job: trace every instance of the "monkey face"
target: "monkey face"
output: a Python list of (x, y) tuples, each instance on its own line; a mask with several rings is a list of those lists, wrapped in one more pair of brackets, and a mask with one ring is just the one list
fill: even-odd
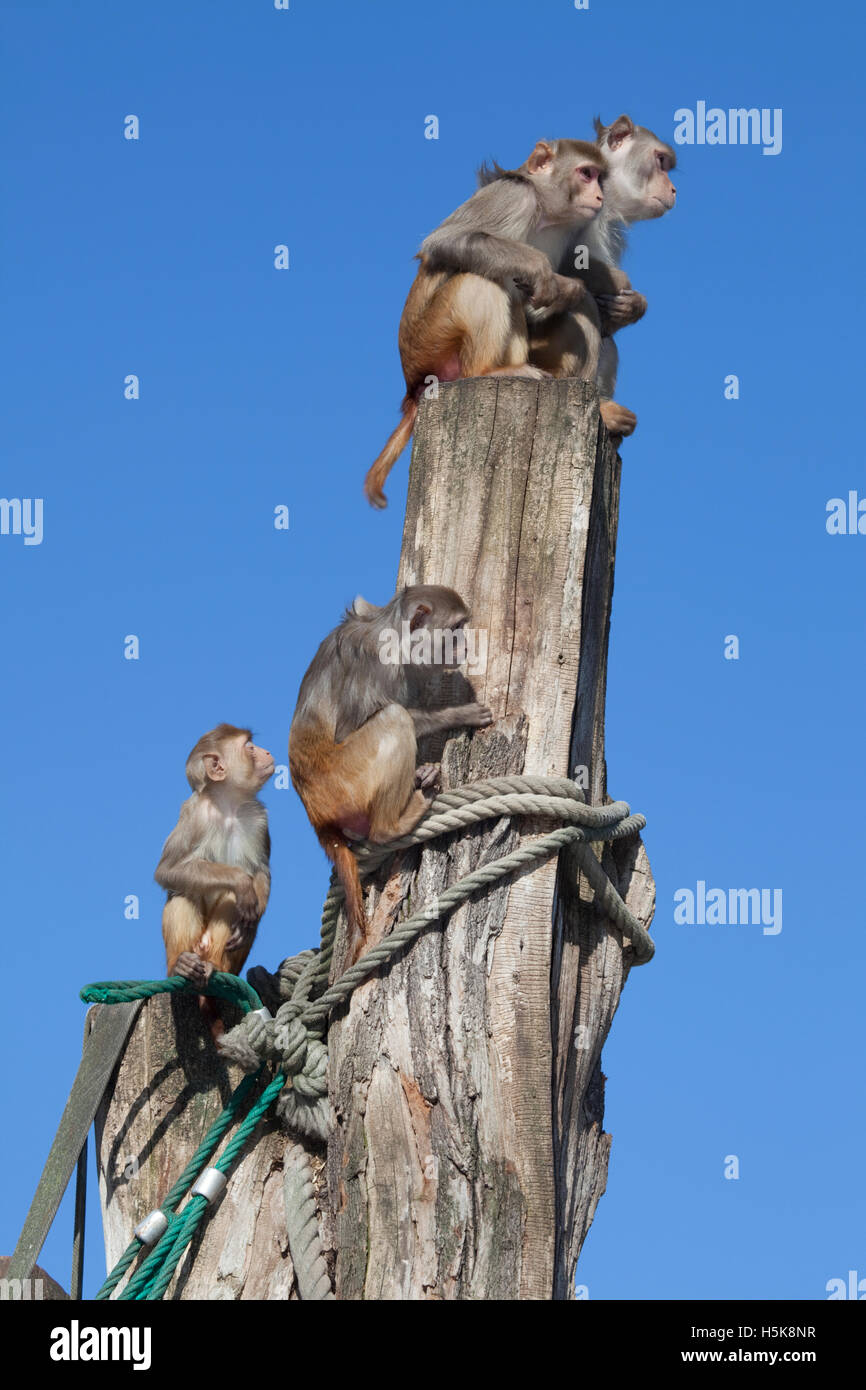
[(630, 223), (641, 220), (655, 220), (674, 208), (676, 200), (676, 189), (669, 175), (677, 162), (674, 151), (646, 128), (635, 126), (628, 120), (627, 126), (620, 124), (628, 119), (622, 116), (601, 141), (609, 167), (608, 196), (617, 216)]
[(250, 738), (240, 739), (239, 765), (241, 769), (246, 768), (250, 789), (258, 791), (273, 774), (275, 766), (274, 758), (269, 751), (255, 745)]
[(603, 174), (600, 166), (591, 162), (582, 162), (574, 168), (571, 179), (572, 192), (571, 197), (573, 211), (579, 217), (588, 221), (596, 217), (603, 204), (604, 198), (602, 186)]

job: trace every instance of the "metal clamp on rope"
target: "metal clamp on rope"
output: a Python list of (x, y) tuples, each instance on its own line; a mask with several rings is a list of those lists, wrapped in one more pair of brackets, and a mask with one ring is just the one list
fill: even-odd
[(224, 1173), (216, 1167), (207, 1167), (201, 1174), (191, 1189), (191, 1195), (203, 1195), (209, 1202), (213, 1202), (221, 1193), (227, 1184), (227, 1179)]
[(134, 1229), (134, 1235), (144, 1244), (150, 1246), (155, 1245), (168, 1228), (168, 1219), (163, 1211), (158, 1208), (151, 1211)]
[(274, 1016), (266, 1006), (262, 1006), (261, 1008), (249, 1011), (253, 1017), (258, 1017), (265, 1023), (272, 1021)]

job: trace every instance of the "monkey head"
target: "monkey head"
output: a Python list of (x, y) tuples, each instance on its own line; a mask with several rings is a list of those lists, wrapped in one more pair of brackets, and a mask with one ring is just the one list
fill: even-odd
[(274, 772), (274, 760), (271, 754), (253, 743), (250, 731), (227, 724), (221, 724), (200, 738), (189, 755), (186, 766), (187, 779), (194, 792), (204, 792), (218, 784), (242, 797), (254, 796)]
[(587, 224), (596, 217), (605, 202), (602, 186), (607, 170), (606, 159), (597, 145), (569, 139), (539, 141), (528, 159), (517, 172), (533, 182), (543, 209), (543, 224), (550, 225)]
[(636, 125), (624, 113), (609, 127), (604, 127), (599, 117), (595, 119), (596, 134), (609, 171), (605, 189), (610, 209), (621, 222), (629, 223), (661, 217), (675, 206), (676, 190), (669, 176), (676, 163), (676, 156), (671, 147), (661, 140), (649, 129)]
[[(402, 589), (385, 607), (378, 607), (359, 596), (352, 605), (351, 616), (369, 624), (369, 637), (365, 645), (378, 644), (380, 652), (386, 636), (415, 638), (408, 645), (402, 644), (403, 660), (410, 662), (413, 667), (435, 665), (441, 669), (456, 669), (463, 661), (463, 639), (453, 640), (462, 631), (469, 617), (469, 609), (459, 594), (447, 587), (436, 585), (413, 585)], [(439, 636), (436, 642), (422, 641), (420, 634), (426, 633)]]

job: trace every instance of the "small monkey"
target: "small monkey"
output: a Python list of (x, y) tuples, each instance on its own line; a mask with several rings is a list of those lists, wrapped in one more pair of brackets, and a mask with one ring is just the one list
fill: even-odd
[(532, 233), (545, 226), (583, 229), (598, 215), (603, 203), (602, 183), (607, 167), (597, 145), (566, 139), (538, 142), (528, 159), (515, 171), (496, 169), (492, 178), (423, 241), (419, 254), (420, 266), (405, 305), (399, 329), (399, 347), (406, 385), (401, 421), (367, 474), (364, 492), (373, 506), (385, 507), (384, 481), (412, 433), (420, 396), (430, 375), (442, 382), (484, 374), (540, 378), (550, 374), (529, 362), (528, 306), (536, 317), (570, 310), (586, 313), (584, 369), (594, 381), (600, 344), (600, 319), (594, 302), (581, 282), (555, 273), (546, 254), (527, 243)]
[[(618, 355), (612, 336), (619, 328), (638, 321), (646, 311), (646, 298), (632, 289), (628, 276), (619, 267), (626, 243), (625, 229), (636, 221), (658, 219), (675, 206), (676, 190), (669, 176), (676, 164), (675, 152), (649, 129), (638, 126), (626, 115), (622, 115), (606, 128), (598, 117), (595, 122), (596, 135), (608, 169), (604, 187), (604, 205), (598, 217), (588, 227), (544, 228), (529, 237), (534, 245), (548, 254), (553, 268), (563, 276), (581, 276), (599, 305), (603, 333), (597, 379), (605, 422), (612, 434), (631, 435), (637, 422), (634, 413), (612, 401), (616, 382)], [(566, 314), (547, 320), (533, 331), (530, 361), (557, 376), (580, 375), (580, 350), (575, 359), (574, 342), (580, 344), (581, 330)], [(587, 270), (574, 269), (576, 245), (585, 245), (590, 256)]]
[[(275, 770), (272, 754), (253, 744), (250, 731), (222, 723), (199, 739), (187, 759), (186, 774), (193, 793), (183, 804), (177, 825), (166, 841), (154, 878), (168, 893), (162, 919), (167, 976), (180, 975), (202, 988), (215, 970), (239, 974), (253, 944), (259, 920), (265, 911), (270, 889), (268, 813), (256, 795)], [(199, 1002), (215, 1039), (224, 1031), (215, 1000), (202, 995)]]
[[(356, 959), (367, 938), (367, 922), (358, 866), (348, 842), (363, 839), (382, 844), (410, 832), (426, 812), (438, 774), (437, 765), (416, 766), (417, 736), (455, 727), (482, 728), (492, 723), (492, 711), (476, 702), (432, 711), (415, 707), (435, 670), (454, 670), (459, 663), (459, 642), (454, 641), (470, 614), (457, 592), (441, 586), (419, 585), (404, 588), (386, 605), (378, 608), (358, 596), (338, 626), (322, 642), (301, 684), (289, 739), (289, 764), (292, 780), (322, 846), (334, 865), (345, 893), (349, 933), (349, 959)], [(428, 642), (425, 660), (422, 637), (409, 661), (386, 660), (385, 640), (424, 632), (432, 638), (438, 631), (446, 660), (435, 663), (436, 642)]]

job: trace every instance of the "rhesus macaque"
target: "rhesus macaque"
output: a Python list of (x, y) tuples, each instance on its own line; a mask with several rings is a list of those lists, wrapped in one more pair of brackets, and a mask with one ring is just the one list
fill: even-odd
[(579, 280), (555, 274), (545, 253), (527, 243), (532, 232), (543, 226), (585, 229), (597, 215), (603, 204), (604, 159), (596, 145), (567, 139), (537, 143), (530, 157), (515, 171), (496, 169), (495, 176), (425, 239), (418, 254), (421, 263), (404, 308), (399, 329), (399, 347), (406, 384), (401, 421), (366, 476), (365, 492), (372, 505), (384, 507), (383, 481), (411, 436), (421, 393), (431, 377), (441, 381), (487, 374), (541, 378), (549, 373), (530, 363), (526, 306), (537, 316), (574, 311), (584, 342), (582, 372), (595, 381), (600, 343), (600, 322), (596, 305)]
[[(251, 948), (270, 893), (268, 813), (256, 795), (275, 769), (271, 754), (253, 744), (250, 731), (222, 723), (199, 739), (186, 762), (186, 775), (194, 794), (183, 803), (177, 826), (166, 841), (154, 878), (169, 892), (162, 918), (168, 976), (179, 975), (202, 988), (215, 970), (239, 974)], [(224, 1031), (215, 1000), (201, 995), (199, 1002), (215, 1039)]]
[[(611, 334), (642, 317), (647, 307), (645, 298), (633, 290), (626, 274), (618, 266), (625, 248), (625, 230), (633, 222), (658, 218), (675, 206), (676, 190), (669, 176), (677, 161), (673, 149), (645, 127), (636, 126), (626, 114), (621, 116), (609, 127), (596, 118), (596, 133), (608, 170), (604, 185), (604, 207), (592, 224), (583, 228), (542, 228), (529, 237), (533, 244), (547, 252), (554, 270), (565, 276), (581, 276), (599, 303), (603, 333), (597, 379), (606, 424), (613, 434), (631, 434), (637, 422), (632, 412), (611, 402), (616, 382), (618, 355)], [(546, 320), (533, 334), (529, 361), (560, 377), (584, 374), (576, 370), (571, 342), (577, 338), (579, 367), (580, 328), (572, 323), (568, 314)], [(574, 268), (576, 245), (586, 245), (590, 257), (588, 270)]]
[[(417, 708), (435, 669), (455, 670), (461, 659), (459, 633), (468, 619), (468, 609), (456, 591), (441, 586), (419, 585), (405, 588), (382, 608), (357, 597), (339, 625), (322, 642), (301, 684), (289, 739), (289, 763), (292, 780), (321, 844), (334, 866), (344, 889), (349, 930), (349, 961), (356, 959), (366, 942), (367, 922), (358, 866), (348, 842), (363, 839), (380, 845), (411, 831), (427, 810), (439, 772), (435, 763), (416, 767), (416, 737), (439, 730), (459, 727), (480, 728), (492, 723), (492, 711), (476, 702), (437, 710)], [(400, 660), (385, 646), (401, 641)]]

